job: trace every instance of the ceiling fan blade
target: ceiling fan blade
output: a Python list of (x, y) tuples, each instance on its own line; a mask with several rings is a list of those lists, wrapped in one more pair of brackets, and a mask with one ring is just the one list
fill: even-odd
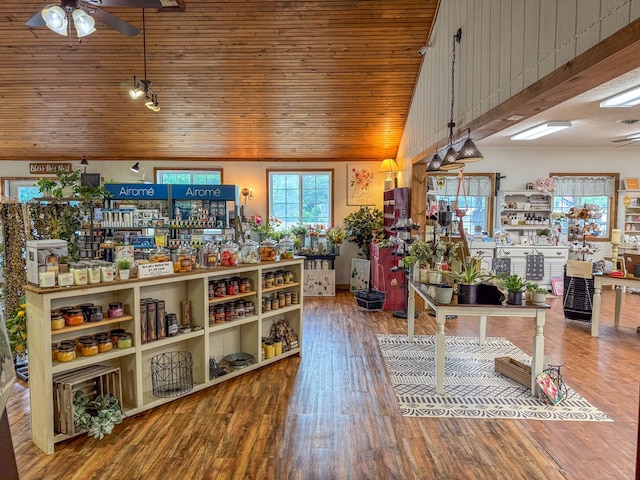
[(39, 11), (24, 24), (30, 27), (41, 27), (45, 25), (45, 22), (41, 14), (41, 11)]
[(159, 9), (162, 8), (162, 4), (160, 0), (79, 0), (83, 3), (88, 3), (95, 6), (104, 7), (108, 7), (143, 8), (155, 8)]
[(124, 35), (129, 36), (135, 36), (139, 34), (139, 29), (135, 27), (113, 15), (103, 10), (97, 9), (91, 12), (91, 16), (96, 20), (100, 22), (113, 29), (118, 31)]

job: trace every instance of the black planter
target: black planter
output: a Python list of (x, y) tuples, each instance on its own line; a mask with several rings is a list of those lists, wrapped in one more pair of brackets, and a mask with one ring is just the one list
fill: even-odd
[(475, 304), (479, 303), (478, 300), (480, 285), (458, 284), (458, 304)]
[(507, 296), (507, 303), (515, 305), (522, 305), (523, 296), (523, 292), (521, 291), (508, 291)]

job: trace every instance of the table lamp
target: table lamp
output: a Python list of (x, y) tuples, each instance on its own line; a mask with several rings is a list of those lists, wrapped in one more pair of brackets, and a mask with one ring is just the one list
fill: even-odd
[(380, 173), (387, 173), (387, 176), (384, 182), (384, 189), (385, 191), (393, 189), (396, 185), (396, 181), (394, 177), (392, 177), (392, 173), (400, 171), (400, 169), (394, 159), (389, 158), (382, 161), (378, 171)]

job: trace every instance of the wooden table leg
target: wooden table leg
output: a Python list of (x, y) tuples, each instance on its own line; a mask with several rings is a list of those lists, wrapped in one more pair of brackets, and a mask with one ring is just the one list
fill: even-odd
[(437, 330), (435, 335), (436, 339), (436, 393), (440, 394), (444, 394), (445, 358), (445, 327), (446, 315), (441, 310), (437, 310), (436, 313)]
[(615, 292), (615, 309), (614, 324), (617, 328), (620, 324), (620, 319), (621, 307), (623, 287), (619, 286), (614, 286)]
[(535, 397), (537, 388), (536, 381), (536, 377), (543, 371), (544, 365), (544, 340), (543, 329), (545, 322), (545, 311), (541, 309), (536, 310), (535, 325), (535, 332), (533, 336), (532, 368), (531, 388), (531, 392)]
[(592, 310), (591, 329), (591, 336), (598, 337), (601, 304), (601, 300), (602, 286), (595, 281), (594, 293)]
[(480, 315), (479, 320), (479, 344), (482, 345), (485, 343), (486, 335), (486, 326), (487, 316), (485, 315)]

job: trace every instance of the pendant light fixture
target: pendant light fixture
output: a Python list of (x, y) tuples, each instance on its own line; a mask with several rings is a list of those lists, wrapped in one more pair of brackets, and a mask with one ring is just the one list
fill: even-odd
[(461, 168), (465, 165), (457, 161), (457, 153), (453, 145), (454, 141), (454, 137), (453, 130), (455, 126), (454, 117), (455, 85), (455, 67), (456, 45), (460, 43), (461, 37), (461, 28), (459, 28), (453, 37), (451, 76), (451, 95), (450, 116), (450, 120), (448, 124), (449, 130), (449, 147), (444, 157), (440, 166), (440, 170), (453, 170)]
[(472, 140), (470, 134), (470, 129), (468, 129), (468, 134), (467, 138), (463, 144), (457, 156), (456, 162), (463, 163), (470, 163), (480, 161), (484, 158), (482, 154)]
[(436, 148), (436, 152), (435, 150), (434, 155), (429, 163), (427, 167), (427, 172), (436, 172), (440, 171), (440, 166), (442, 163), (442, 159), (438, 153), (437, 146)]
[(142, 23), (143, 45), (143, 56), (144, 78), (139, 80), (134, 74), (133, 81), (133, 88), (129, 90), (129, 94), (132, 99), (138, 99), (144, 97), (146, 107), (155, 112), (161, 111), (160, 110), (157, 94), (151, 89), (152, 81), (147, 79), (146, 41), (145, 10), (143, 7), (142, 12)]

